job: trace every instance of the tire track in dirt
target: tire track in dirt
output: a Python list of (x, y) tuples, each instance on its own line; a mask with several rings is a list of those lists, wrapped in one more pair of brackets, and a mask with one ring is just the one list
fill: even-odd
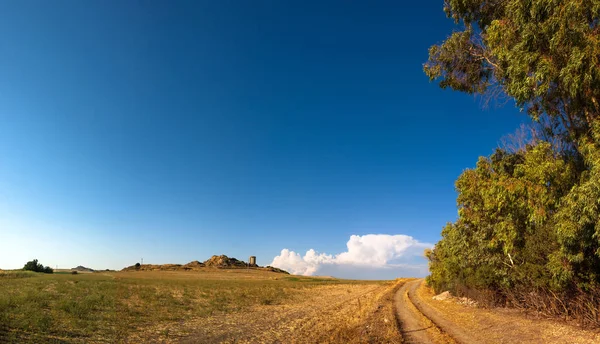
[(394, 302), (396, 310), (396, 319), (399, 330), (405, 343), (410, 344), (427, 344), (434, 343), (432, 338), (427, 332), (427, 327), (422, 322), (419, 314), (416, 313), (416, 308), (412, 307), (412, 303), (408, 296), (409, 288), (418, 281), (411, 281), (404, 284), (397, 292), (394, 298)]
[(416, 290), (424, 280), (420, 279), (408, 282), (398, 291), (395, 297), (395, 302), (398, 326), (401, 334), (407, 343), (421, 343), (425, 344), (434, 343), (478, 344), (479, 342), (475, 340), (464, 331), (453, 323), (444, 317), (437, 311), (426, 303), (419, 299)]

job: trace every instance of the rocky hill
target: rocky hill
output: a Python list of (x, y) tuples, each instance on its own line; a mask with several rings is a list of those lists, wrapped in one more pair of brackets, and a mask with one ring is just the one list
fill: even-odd
[(230, 258), (225, 255), (218, 256), (214, 255), (209, 259), (204, 262), (205, 266), (210, 267), (224, 268), (239, 267), (248, 267), (248, 264), (235, 258)]
[(133, 265), (125, 268), (121, 271), (200, 271), (206, 269), (234, 269), (247, 268), (289, 274), (288, 272), (271, 266), (261, 267), (255, 264), (248, 266), (248, 263), (225, 255), (215, 255), (203, 262), (193, 261), (183, 265), (179, 264), (164, 264), (160, 265), (144, 264), (143, 265), (139, 264)]

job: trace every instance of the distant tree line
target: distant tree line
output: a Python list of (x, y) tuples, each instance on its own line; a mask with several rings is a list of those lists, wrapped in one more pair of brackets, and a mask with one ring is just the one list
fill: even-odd
[(28, 271), (40, 272), (45, 273), (52, 273), (55, 271), (49, 266), (43, 266), (43, 265), (39, 263), (37, 259), (28, 262), (24, 265), (23, 270)]
[(456, 222), (447, 224), (442, 232), (442, 238), (433, 249), (426, 252), (430, 267), (428, 281), (437, 291), (448, 290), (478, 298), (482, 302), (507, 304), (534, 309), (550, 314), (574, 317), (588, 324), (599, 325), (600, 283), (600, 0), (445, 0), (445, 13), (464, 29), (455, 32), (441, 44), (432, 46), (424, 70), (431, 80), (438, 80), (441, 87), (482, 95), (488, 100), (503, 95), (513, 98), (518, 106), (529, 114), (533, 122), (508, 138), (491, 156), (479, 158), (475, 168), (465, 170), (456, 181), (458, 216)]

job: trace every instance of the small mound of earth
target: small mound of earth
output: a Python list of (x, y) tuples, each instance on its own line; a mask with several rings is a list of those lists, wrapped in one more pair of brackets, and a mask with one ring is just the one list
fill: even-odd
[(258, 267), (259, 269), (279, 273), (289, 274), (290, 273), (286, 271), (275, 267), (269, 266), (265, 266), (267, 267)]
[(166, 264), (160, 265), (145, 264), (141, 265), (136, 265), (130, 266), (122, 270), (127, 271), (176, 271), (181, 270), (181, 264)]
[(183, 265), (183, 269), (188, 270), (197, 270), (205, 267), (205, 264), (200, 262), (196, 260)]
[(441, 301), (451, 299), (452, 297), (451, 293), (449, 291), (445, 291), (433, 297), (434, 300), (438, 300)]
[(94, 272), (94, 270), (90, 268), (85, 267), (80, 265), (81, 266), (74, 267), (76, 268), (71, 268), (71, 271), (84, 272)]

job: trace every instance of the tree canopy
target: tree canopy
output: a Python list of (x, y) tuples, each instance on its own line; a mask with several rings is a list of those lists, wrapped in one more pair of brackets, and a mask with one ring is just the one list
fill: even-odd
[(440, 86), (470, 93), (485, 93), (498, 86), (505, 94), (511, 97), (536, 120), (543, 116), (549, 116), (556, 131), (564, 130), (570, 139), (576, 140), (587, 134), (600, 111), (600, 38), (600, 2), (596, 0), (445, 0), (444, 12), (458, 24), (462, 25), (463, 29), (454, 33), (441, 44), (432, 46), (429, 52), (429, 59), (424, 68), (431, 80), (439, 80)]

